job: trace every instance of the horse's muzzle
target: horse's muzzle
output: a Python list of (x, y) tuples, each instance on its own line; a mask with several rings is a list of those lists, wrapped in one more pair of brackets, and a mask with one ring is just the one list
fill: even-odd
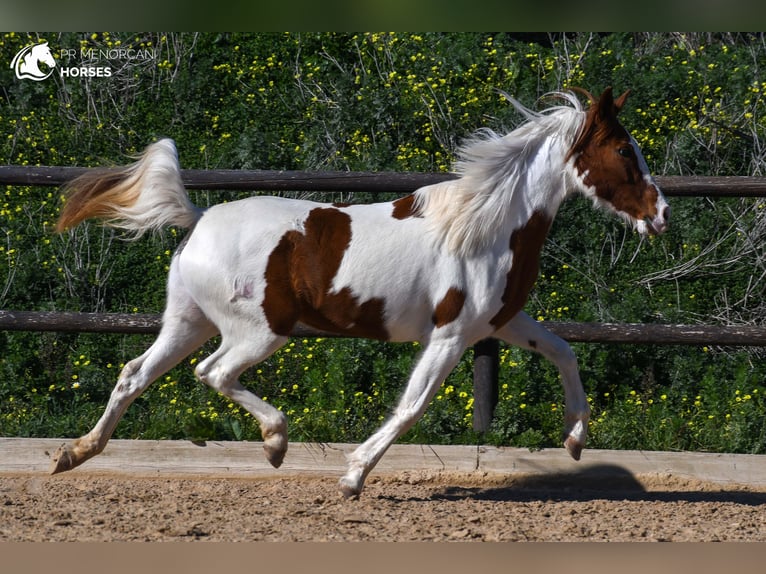
[(666, 231), (669, 226), (669, 221), (671, 210), (670, 206), (666, 205), (660, 210), (659, 209), (657, 216), (651, 219), (647, 217), (646, 221), (649, 233), (653, 235), (659, 235)]

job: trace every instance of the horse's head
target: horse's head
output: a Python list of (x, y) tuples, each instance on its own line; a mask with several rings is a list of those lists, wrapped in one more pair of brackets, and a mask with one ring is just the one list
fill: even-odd
[(607, 88), (598, 100), (585, 90), (579, 90), (587, 96), (591, 103), (578, 138), (569, 151), (568, 157), (573, 159), (575, 168), (586, 195), (594, 198), (598, 203), (611, 209), (631, 222), (640, 233), (660, 234), (667, 229), (670, 209), (663, 195), (650, 173), (646, 162), (637, 143), (616, 118), (627, 98), (629, 90), (614, 100), (611, 88)]
[[(36, 45), (28, 46), (19, 51), (14, 57), (11, 64), (11, 68), (15, 71), (17, 78), (22, 79), (31, 79), (36, 81), (40, 81), (46, 79), (52, 74), (56, 63), (47, 41)], [(41, 61), (50, 68), (47, 72), (40, 70), (39, 65)]]
[(47, 41), (34, 46), (31, 51), (32, 56), (36, 62), (41, 62), (45, 63), (48, 67), (54, 67), (56, 63)]

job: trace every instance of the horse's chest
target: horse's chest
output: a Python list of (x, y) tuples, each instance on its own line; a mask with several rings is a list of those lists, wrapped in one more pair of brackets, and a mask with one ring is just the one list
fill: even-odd
[(490, 321), (491, 325), (496, 329), (500, 328), (522, 309), (535, 282), (538, 274), (540, 253), (552, 221), (546, 213), (537, 210), (525, 225), (514, 231), (510, 237), (509, 246), (512, 253), (511, 265), (505, 277), (505, 284), (501, 297), (502, 305)]

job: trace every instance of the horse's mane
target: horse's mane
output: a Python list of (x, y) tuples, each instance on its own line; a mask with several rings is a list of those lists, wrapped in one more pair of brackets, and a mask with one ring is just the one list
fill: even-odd
[(503, 136), (488, 128), (480, 130), (464, 141), (458, 151), (453, 171), (460, 178), (416, 191), (416, 207), (437, 235), (451, 251), (465, 256), (487, 246), (508, 214), (512, 198), (522, 182), (530, 161), (549, 138), (557, 138), (562, 146), (562, 175), (564, 170), (564, 156), (577, 138), (585, 117), (582, 104), (572, 92), (556, 92), (545, 96), (564, 100), (568, 105), (551, 106), (540, 112), (532, 111), (504, 92), (499, 92), (527, 119), (525, 123)]

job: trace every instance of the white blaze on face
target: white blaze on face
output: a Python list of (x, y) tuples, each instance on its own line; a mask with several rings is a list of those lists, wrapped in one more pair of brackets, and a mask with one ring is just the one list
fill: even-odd
[(670, 208), (666, 200), (664, 195), (651, 174), (647, 163), (636, 140), (631, 136), (630, 141), (635, 153), (638, 163), (639, 168), (647, 185), (655, 188), (657, 192), (657, 198), (655, 206), (656, 210), (656, 215), (649, 221), (639, 221), (636, 227), (637, 231), (643, 234), (649, 232), (653, 234), (659, 234), (664, 232), (667, 228), (669, 224)]

